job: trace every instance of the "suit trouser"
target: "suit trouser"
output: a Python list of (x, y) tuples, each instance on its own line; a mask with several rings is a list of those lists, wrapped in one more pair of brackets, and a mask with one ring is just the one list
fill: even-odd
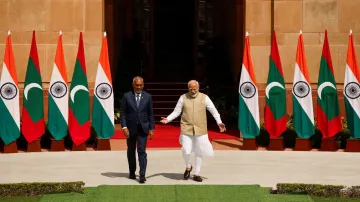
[(140, 124), (139, 123), (136, 134), (130, 134), (128, 139), (127, 140), (127, 144), (128, 148), (127, 150), (127, 154), (129, 169), (130, 174), (135, 174), (136, 168), (136, 155), (135, 157), (136, 145), (137, 147), (138, 158), (139, 162), (140, 172), (139, 171), (140, 176), (145, 176), (146, 173), (147, 161), (146, 145), (148, 136), (143, 131)]

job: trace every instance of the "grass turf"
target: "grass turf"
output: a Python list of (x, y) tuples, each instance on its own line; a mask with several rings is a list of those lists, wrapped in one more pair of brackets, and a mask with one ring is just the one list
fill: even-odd
[(128, 202), (140, 201), (149, 202), (176, 202), (185, 201), (208, 202), (222, 201), (231, 202), (235, 201), (254, 202), (266, 201), (273, 202), (281, 201), (302, 202), (331, 202), (340, 201), (349, 202), (360, 201), (360, 199), (320, 198), (314, 198), (307, 195), (273, 195), (269, 193), (269, 188), (264, 188), (257, 185), (151, 185), (139, 186), (135, 185), (113, 186), (104, 185), (104, 186), (86, 188), (84, 194), (73, 193), (57, 194), (51, 194), (42, 196), (26, 197), (0, 198), (0, 202), (61, 202), (65, 201), (78, 202), (111, 202), (115, 201)]

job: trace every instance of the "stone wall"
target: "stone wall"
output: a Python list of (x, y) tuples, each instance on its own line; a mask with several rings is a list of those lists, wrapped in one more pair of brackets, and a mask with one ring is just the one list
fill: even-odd
[[(340, 92), (343, 87), (345, 65), (349, 30), (353, 29), (356, 52), (360, 55), (360, 13), (356, 11), (360, 6), (360, 0), (232, 0), (236, 7), (235, 12), (236, 19), (233, 24), (236, 29), (228, 29), (234, 31), (234, 44), (240, 44), (243, 27), (243, 18), (245, 22), (244, 30), (249, 31), (252, 57), (260, 90), (262, 94), (267, 79), (271, 37), (271, 30), (276, 30), (281, 59), (286, 83), (289, 91), (291, 89), (294, 67), (297, 41), (299, 31), (303, 30), (306, 55), (313, 89), (315, 89), (319, 71), (320, 59), (324, 36), (324, 30), (327, 29), (329, 33), (329, 39), (335, 76)], [(63, 31), (63, 43), (69, 81), (71, 81), (78, 45), (79, 32), (82, 31), (84, 35), (85, 53), (89, 86), (93, 86), (101, 46), (102, 32), (104, 28), (104, 0), (0, 0), (0, 61), (2, 62), (4, 53), (7, 31), (11, 30), (13, 46), (18, 78), (22, 89), (29, 55), (32, 31), (36, 32), (41, 72), (46, 89), (52, 72), (59, 30)], [(236, 78), (240, 70), (241, 61), (239, 55), (243, 54), (241, 46), (235, 46), (231, 56), (235, 58), (234, 71)], [(290, 91), (288, 102), (288, 112), (292, 111)], [(264, 98), (261, 94), (261, 110), (264, 105)], [(314, 91), (314, 105), (316, 105), (316, 94)], [(343, 104), (341, 104), (343, 114)]]
[[(318, 73), (322, 46), (324, 35), (324, 29), (328, 29), (332, 56), (336, 80), (340, 84), (344, 79), (344, 71), (349, 29), (353, 29), (356, 48), (360, 54), (360, 26), (360, 13), (355, 11), (360, 5), (360, 0), (253, 0), (245, 0), (245, 30), (249, 31), (253, 62), (256, 70), (257, 79), (260, 84), (266, 83), (268, 70), (268, 59), (270, 52), (271, 30), (275, 28), (286, 82), (291, 84), (293, 75), (297, 40), (299, 30), (303, 30), (305, 47), (311, 82), (316, 84)], [(0, 60), (2, 60), (5, 46), (7, 31), (11, 31), (18, 77), (20, 82), (24, 81), (31, 40), (32, 29), (36, 31), (41, 70), (44, 82), (48, 82), (51, 74), (59, 29), (63, 31), (64, 50), (69, 79), (71, 80), (77, 49), (79, 32), (83, 30), (85, 47), (85, 53), (88, 71), (89, 82), (93, 82), (95, 78), (95, 72), (100, 51), (103, 26), (103, 0), (0, 0)]]
[(52, 71), (59, 32), (61, 30), (63, 33), (63, 43), (68, 79), (71, 80), (78, 48), (79, 32), (83, 32), (88, 80), (91, 86), (93, 85), (101, 47), (103, 26), (103, 0), (0, 0), (0, 52), (1, 70), (6, 40), (8, 29), (12, 34), (12, 40), (15, 60), (20, 88), (22, 87), (25, 77), (31, 42), (32, 35), (32, 31), (35, 30), (41, 71), (45, 89), (50, 79)]
[[(280, 55), (285, 79), (289, 92), (291, 89), (294, 71), (295, 60), (297, 43), (299, 31), (303, 31), (305, 49), (310, 78), (314, 90), (316, 90), (325, 29), (327, 28), (336, 82), (340, 93), (343, 88), (346, 60), (349, 31), (352, 28), (354, 35), (354, 40), (357, 56), (360, 56), (360, 13), (357, 11), (360, 6), (360, 0), (246, 0), (246, 9), (245, 26), (250, 36), (251, 52), (254, 66), (257, 78), (260, 88), (264, 89), (267, 79), (270, 52), (271, 34), (273, 28), (276, 32)], [(290, 92), (288, 102), (288, 112), (292, 112), (291, 94)], [(344, 114), (343, 99), (340, 95), (340, 105), (343, 116)], [(313, 91), (314, 101), (316, 107), (316, 91)], [(263, 95), (261, 101), (261, 108), (265, 105)]]
[[(39, 60), (44, 90), (45, 119), (47, 119), (48, 94), (47, 92), (52, 72), (59, 33), (60, 29), (63, 33), (63, 43), (64, 53), (67, 70), (67, 76), (70, 83), (71, 81), (77, 54), (80, 30), (83, 34), (85, 55), (89, 88), (93, 89), (100, 52), (103, 33), (103, 0), (0, 0), (0, 54), (1, 70), (3, 59), (8, 29), (10, 30), (12, 39), (15, 62), (20, 90), (20, 112), (22, 112), (23, 96), (23, 88), (31, 44), (32, 34), (34, 29), (36, 32), (36, 36)], [(89, 90), (92, 97), (93, 95), (93, 90)], [(92, 105), (92, 99), (90, 99)]]
[(270, 54), (271, 32), (272, 28), (276, 31), (282, 65), (284, 70), (285, 82), (291, 84), (293, 78), (296, 50), (299, 31), (303, 30), (305, 48), (311, 83), (317, 83), (320, 64), (320, 60), (324, 37), (324, 29), (328, 30), (329, 41), (335, 76), (337, 83), (343, 83), (349, 34), (349, 30), (352, 29), (354, 34), (354, 40), (357, 53), (360, 53), (360, 13), (356, 11), (360, 4), (360, 0), (257, 0), (246, 0), (246, 29), (249, 33), (250, 37), (251, 50), (254, 66), (255, 66), (257, 79), (259, 83), (266, 83), (269, 63), (268, 58)]

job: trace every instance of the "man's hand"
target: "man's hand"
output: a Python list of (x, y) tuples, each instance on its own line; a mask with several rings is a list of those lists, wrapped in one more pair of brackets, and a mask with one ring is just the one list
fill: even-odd
[(161, 117), (162, 120), (160, 122), (164, 124), (167, 124), (169, 122), (166, 117)]
[(123, 131), (124, 135), (128, 138), (129, 136), (129, 132), (128, 128), (124, 128)]
[(149, 130), (149, 133), (148, 133), (150, 140), (152, 140), (154, 136), (154, 131), (153, 130)]
[(220, 132), (225, 132), (226, 131), (225, 124), (221, 123), (219, 124), (218, 125), (220, 129)]

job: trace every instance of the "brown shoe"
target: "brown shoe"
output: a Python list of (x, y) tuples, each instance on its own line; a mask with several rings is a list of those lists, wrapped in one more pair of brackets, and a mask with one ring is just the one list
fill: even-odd
[(193, 167), (191, 166), (190, 170), (187, 170), (187, 167), (184, 173), (184, 178), (185, 180), (189, 179), (191, 171), (192, 171)]
[(194, 181), (201, 182), (204, 180), (198, 175), (194, 175), (194, 178), (193, 176)]

